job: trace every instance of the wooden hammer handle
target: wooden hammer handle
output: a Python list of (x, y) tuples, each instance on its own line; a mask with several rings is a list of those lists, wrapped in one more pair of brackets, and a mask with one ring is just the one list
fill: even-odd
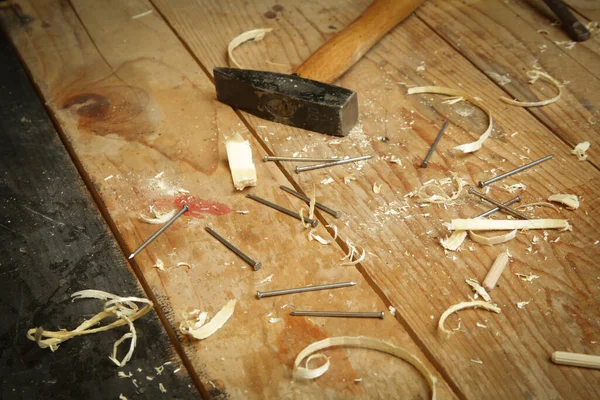
[(349, 69), (374, 45), (386, 34), (415, 10), (425, 0), (375, 0), (356, 20), (323, 45), (294, 72), (302, 77), (326, 83), (332, 83)]

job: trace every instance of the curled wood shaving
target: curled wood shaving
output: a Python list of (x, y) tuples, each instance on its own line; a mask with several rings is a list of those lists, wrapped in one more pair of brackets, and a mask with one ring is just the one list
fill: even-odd
[(342, 266), (350, 266), (355, 265), (359, 263), (365, 259), (366, 253), (365, 249), (361, 247), (362, 251), (357, 259), (353, 258), (359, 253), (358, 246), (353, 244), (348, 240), (346, 240), (346, 244), (348, 247), (348, 254), (341, 259), (342, 261), (348, 259), (348, 261), (339, 265)]
[(331, 241), (325, 239), (319, 235), (315, 233), (316, 229), (317, 228), (314, 228), (310, 230), (308, 236), (309, 241), (311, 241), (315, 240), (321, 244), (323, 245), (327, 245), (331, 244)]
[(333, 240), (336, 240), (338, 236), (338, 230), (337, 226), (333, 225), (326, 225), (327, 228), (331, 228), (334, 232), (334, 235)]
[[(456, 184), (457, 188), (450, 196), (442, 189), (440, 181), (430, 181), (426, 183), (417, 190), (416, 195), (418, 197), (415, 202), (424, 203), (444, 204), (446, 205), (450, 204), (458, 198), (462, 192), (464, 185), (464, 181), (456, 174), (452, 174), (452, 181)], [(428, 194), (428, 190), (430, 190), (437, 193)]]
[(579, 161), (583, 161), (587, 160), (588, 154), (587, 156), (587, 151), (590, 147), (590, 143), (586, 141), (581, 143), (577, 144), (573, 150), (571, 150), (571, 154), (573, 154), (577, 156)]
[[(90, 298), (105, 300), (104, 310), (88, 320), (84, 320), (78, 327), (71, 331), (66, 330), (54, 331), (47, 331), (42, 328), (32, 328), (27, 331), (27, 338), (37, 343), (40, 348), (50, 348), (51, 351), (56, 351), (61, 343), (77, 336), (85, 335), (109, 330), (121, 326), (128, 325), (131, 331), (126, 333), (113, 345), (113, 354), (109, 357), (117, 366), (122, 367), (130, 360), (136, 345), (137, 337), (133, 322), (150, 311), (154, 304), (148, 299), (133, 297), (122, 297), (107, 292), (96, 290), (84, 290), (73, 293), (71, 296), (73, 300), (79, 299)], [(117, 347), (127, 339), (130, 339), (130, 347), (127, 353), (121, 361), (117, 359)], [(115, 317), (118, 319), (107, 325), (92, 328), (108, 317)], [(136, 303), (146, 304), (140, 309)]]
[(480, 308), (497, 313), (501, 312), (500, 308), (494, 305), (484, 301), (472, 301), (468, 302), (462, 302), (452, 306), (449, 308), (442, 314), (438, 323), (438, 329), (448, 334), (452, 334), (454, 332), (445, 328), (444, 324), (446, 320), (451, 314), (464, 309), (473, 308)]
[(477, 295), (481, 296), (485, 301), (490, 302), (491, 298), (485, 288), (480, 285), (478, 281), (472, 278), (471, 279), (467, 279), (466, 282), (472, 288), (476, 294), (475, 298), (477, 298)]
[[(431, 391), (431, 399), (436, 400), (436, 387), (437, 379), (420, 360), (407, 350), (403, 348), (382, 340), (374, 338), (361, 336), (357, 337), (341, 336), (343, 337), (331, 337), (311, 344), (301, 351), (296, 358), (294, 362), (293, 377), (296, 379), (314, 379), (324, 374), (329, 368), (329, 360), (322, 366), (312, 370), (307, 367), (300, 367), (300, 364), (304, 358), (317, 351), (336, 346), (363, 348), (375, 350), (392, 355), (407, 362), (417, 369), (428, 381)], [(327, 368), (323, 367), (327, 364)]]
[(177, 210), (173, 210), (167, 213), (162, 213), (156, 210), (153, 205), (149, 207), (150, 213), (155, 217), (147, 217), (144, 215), (140, 214), (140, 219), (147, 223), (152, 224), (164, 224), (169, 220), (176, 214)]
[(484, 236), (476, 233), (472, 231), (469, 231), (469, 236), (474, 242), (485, 245), (491, 246), (504, 243), (509, 241), (515, 238), (517, 233), (517, 229), (512, 230), (512, 231), (505, 234), (489, 237)]
[(414, 87), (408, 89), (408, 94), (429, 93), (440, 94), (457, 97), (462, 97), (464, 100), (469, 102), (483, 110), (488, 116), (488, 127), (477, 141), (455, 147), (454, 149), (464, 153), (471, 153), (480, 149), (485, 141), (489, 138), (493, 128), (492, 112), (474, 97), (460, 90), (435, 86), (424, 86), (422, 87)]
[(558, 90), (558, 94), (553, 98), (541, 101), (533, 102), (525, 102), (514, 100), (504, 97), (499, 98), (506, 103), (517, 106), (524, 107), (534, 107), (547, 105), (555, 102), (561, 97), (562, 93), (562, 89), (560, 83), (555, 79), (546, 73), (536, 70), (531, 70), (526, 72), (526, 75), (530, 78), (529, 83), (534, 84), (537, 80), (537, 79), (541, 78), (553, 84)]
[(233, 50), (242, 44), (248, 41), (259, 41), (263, 39), (266, 33), (273, 31), (271, 28), (263, 29), (261, 28), (247, 31), (237, 36), (229, 43), (228, 47), (228, 51), (229, 63), (231, 67), (243, 68), (236, 60), (233, 55)]
[(207, 317), (207, 312), (200, 313), (196, 319), (189, 319), (191, 313), (187, 315), (188, 318), (183, 320), (180, 324), (179, 328), (182, 333), (193, 337), (199, 340), (205, 339), (213, 334), (224, 325), (233, 314), (235, 308), (236, 300), (234, 299), (227, 302), (227, 304), (218, 312), (215, 315), (208, 323), (204, 324)]
[(155, 262), (154, 267), (160, 270), (161, 271), (165, 271), (164, 264), (164, 263), (161, 259), (157, 258), (156, 260), (156, 264)]
[(441, 239), (440, 242), (443, 247), (448, 250), (455, 251), (461, 246), (467, 236), (467, 232), (458, 230), (452, 233), (450, 237), (446, 237), (445, 239)]
[(564, 194), (554, 194), (556, 195), (551, 195), (548, 199), (548, 201), (558, 202), (565, 205), (568, 209), (573, 210), (579, 208), (579, 201), (577, 196), (576, 195)]
[(381, 186), (383, 185), (375, 183), (373, 185), (373, 189), (372, 189), (375, 194), (379, 194), (381, 190)]
[(502, 230), (525, 229), (568, 229), (569, 227), (568, 221), (564, 219), (542, 219), (520, 220), (497, 220), (475, 219), (453, 219), (451, 223), (447, 225), (450, 230)]

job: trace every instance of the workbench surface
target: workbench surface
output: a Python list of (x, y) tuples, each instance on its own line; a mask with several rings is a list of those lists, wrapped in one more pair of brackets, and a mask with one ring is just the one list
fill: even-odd
[[(244, 43), (234, 53), (243, 68), (290, 73), (367, 7), (370, 0), (230, 0), (217, 2), (210, 0), (21, 0), (0, 3), (0, 21), (37, 89), (57, 132), (45, 121), (49, 156), (38, 163), (56, 163), (57, 184), (76, 192), (75, 198), (52, 202), (52, 217), (85, 206), (96, 235), (111, 229), (104, 249), (92, 240), (81, 240), (74, 248), (82, 254), (106, 251), (110, 267), (99, 269), (95, 261), (74, 254), (54, 278), (42, 251), (52, 254), (82, 232), (73, 217), (45, 228), (47, 233), (57, 229), (66, 237), (41, 247), (30, 261), (41, 264), (40, 285), (51, 285), (43, 291), (30, 290), (31, 305), (20, 307), (16, 288), (7, 308), (19, 314), (1, 342), (12, 349), (2, 353), (3, 398), (64, 397), (114, 398), (118, 392), (127, 398), (193, 398), (199, 394), (220, 398), (431, 398), (428, 382), (413, 366), (392, 356), (367, 349), (337, 348), (323, 352), (331, 358), (329, 371), (313, 381), (291, 380), (295, 356), (310, 343), (335, 336), (369, 336), (388, 341), (413, 353), (435, 377), (438, 399), (591, 399), (600, 398), (599, 370), (554, 365), (549, 358), (555, 350), (600, 355), (600, 48), (597, 23), (589, 41), (573, 44), (541, 1), (465, 0), (426, 0), (416, 12), (389, 33), (336, 83), (358, 92), (360, 121), (347, 138), (335, 138), (265, 121), (216, 102), (211, 69), (228, 65), (227, 47), (232, 38), (253, 28), (274, 28), (262, 41)], [(445, 223), (457, 218), (469, 218), (490, 208), (467, 192), (466, 187), (552, 153), (553, 159), (489, 186), (488, 196), (505, 202), (519, 193), (523, 204), (545, 202), (551, 194), (577, 194), (581, 206), (573, 211), (558, 203), (520, 209), (532, 218), (567, 218), (573, 230), (534, 230), (518, 232), (513, 240), (494, 246), (481, 245), (468, 237), (458, 251), (445, 250), (439, 241), (450, 235)], [(73, 328), (94, 310), (69, 307), (68, 294), (83, 289), (100, 289), (126, 296), (145, 296), (156, 302), (155, 312), (135, 322), (141, 337), (130, 364), (120, 369), (106, 360), (114, 342), (127, 328), (99, 341), (103, 333), (71, 339), (53, 353), (23, 338), (27, 329), (42, 325), (47, 329)], [(6, 185), (2, 237), (10, 245), (2, 264), (23, 287), (36, 288), (34, 276), (16, 278), (15, 268), (37, 268), (20, 264), (26, 232), (16, 228), (11, 202), (31, 189), (31, 198), (46, 192), (46, 202), (54, 198), (41, 168), (24, 182)], [(482, 282), (496, 257), (506, 251), (511, 259), (490, 296), (502, 313), (464, 309), (446, 320), (451, 336), (438, 330), (438, 319), (448, 307), (475, 298), (467, 278)], [(297, 211), (306, 204), (280, 190), (280, 185), (290, 186), (319, 201), (343, 212), (339, 220), (316, 209), (317, 233), (331, 244), (308, 239), (309, 230), (296, 220), (245, 198), (249, 192)], [(224, 140), (236, 131), (251, 143), (259, 184), (240, 192), (233, 189)], [(488, 116), (476, 106), (430, 94), (406, 94), (409, 87), (432, 85), (460, 89), (480, 99), (493, 115), (492, 135), (476, 153), (459, 155), (453, 147), (476, 140), (488, 125)], [(182, 313), (197, 309), (213, 315), (232, 299), (238, 300), (232, 317), (211, 337), (198, 341), (179, 332)], [(374, 155), (369, 161), (295, 174), (293, 162), (263, 163), (264, 154), (320, 157)], [(124, 258), (158, 228), (141, 220), (151, 206), (164, 213), (185, 205), (192, 209), (127, 265)], [(28, 136), (13, 134), (13, 161), (5, 162), (6, 183), (28, 168), (18, 151), (30, 156), (37, 133), (30, 129)], [(501, 101), (501, 96), (530, 101), (555, 97), (557, 88), (542, 79), (530, 85), (527, 71), (542, 70), (561, 83), (561, 99), (543, 107), (520, 108)], [(256, 291), (347, 281), (358, 283), (350, 288), (257, 299)], [(116, 374), (166, 362), (182, 369), (168, 368), (165, 393), (141, 372), (135, 385)], [(289, 317), (292, 310), (385, 311), (385, 319)], [(263, 264), (256, 272), (204, 231), (209, 225)], [(589, 0), (566, 1), (584, 24), (600, 20), (600, 2)], [(427, 168), (419, 167), (444, 120), (451, 122)], [(419, 203), (424, 185), (430, 194), (459, 195), (449, 204)], [(340, 265), (352, 244), (366, 257), (355, 265)], [(586, 160), (579, 160), (570, 150), (585, 140), (591, 144)], [(101, 362), (82, 373), (83, 348)], [(48, 374), (48, 359), (61, 356), (60, 374)], [(26, 384), (56, 386), (32, 392), (18, 389)], [(26, 205), (44, 218), (44, 205), (29, 201)], [(29, 120), (15, 107), (12, 118), (24, 124)], [(82, 358), (70, 365), (63, 354)], [(87, 279), (71, 279), (88, 268)], [(9, 372), (16, 359), (21, 372)], [(490, 218), (507, 219), (501, 212)]]

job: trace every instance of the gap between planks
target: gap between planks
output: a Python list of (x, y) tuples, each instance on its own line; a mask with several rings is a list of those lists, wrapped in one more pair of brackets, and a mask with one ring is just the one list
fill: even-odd
[[(507, 94), (509, 98), (513, 98), (513, 95), (505, 88), (486, 74), (477, 64), (461, 52), (461, 49), (456, 46), (439, 33), (420, 15), (417, 10), (414, 15), (430, 30), (440, 39), (450, 46), (455, 51), (467, 62), (486, 77), (492, 84)], [(532, 116), (535, 120), (547, 129), (562, 142), (567, 146), (570, 151), (578, 143), (571, 144), (564, 138), (554, 130), (531, 110), (531, 107), (519, 107), (526, 110), (528, 114)], [(588, 158), (586, 161), (594, 168), (600, 172), (600, 166)]]
[[(110, 231), (124, 255), (128, 253), (129, 249), (105, 206), (100, 196), (76, 154), (60, 124), (45, 100), (43, 105), (59, 137), (78, 173), (84, 183), (101, 215), (107, 223)], [(128, 260), (130, 267), (148, 299), (153, 302), (155, 311), (169, 338), (196, 388), (204, 400), (212, 398), (202, 383), (200, 378), (186, 354), (173, 329), (165, 315), (156, 296), (149, 285), (135, 260)], [(19, 60), (31, 83), (40, 99), (46, 99), (33, 77), (30, 69), (23, 59), (16, 45), (11, 41)], [(80, 17), (80, 16), (69, 0), (68, 4), (100, 56), (110, 68), (110, 65), (100, 51)], [(120, 80), (118, 76), (113, 69), (113, 74)], [(8, 32), (3, 32), (9, 37)]]
[[(462, 400), (468, 399), (464, 393), (451, 377), (450, 373), (441, 364), (421, 339), (418, 334), (410, 325), (406, 319), (401, 316), (401, 312), (398, 309), (394, 317), (399, 324), (404, 328), (417, 347), (421, 350), (427, 359), (436, 369), (457, 397)], [(149, 0), (155, 11), (165, 23), (186, 50), (214, 85), (214, 78), (208, 69), (191, 48), (185, 40), (177, 31), (171, 23), (154, 2), (153, 0)], [(388, 308), (392, 304), (385, 294), (360, 263), (355, 265), (355, 267), (376, 294)], [(233, 110), (241, 121), (266, 153), (273, 156), (274, 154), (266, 144), (249, 121), (244, 116), (241, 111), (234, 109)], [(295, 190), (309, 197), (302, 189), (292, 176), (280, 163), (276, 163), (278, 168)], [(335, 241), (341, 249), (347, 253), (348, 249), (344, 241), (339, 236)], [(316, 218), (324, 225), (328, 224), (325, 218), (319, 210), (315, 209)]]

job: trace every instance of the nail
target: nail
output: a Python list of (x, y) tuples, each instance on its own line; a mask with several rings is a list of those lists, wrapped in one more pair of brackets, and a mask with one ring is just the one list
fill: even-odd
[[(302, 221), (302, 218), (299, 213), (285, 208), (278, 205), (267, 200), (261, 198), (250, 193), (246, 196), (262, 204), (272, 208), (295, 218)], [(315, 227), (319, 224), (317, 219), (304, 218), (303, 221), (309, 224), (313, 227)]]
[(325, 311), (293, 311), (289, 314), (292, 316), (303, 316), (326, 317), (335, 317), (358, 318), (375, 318), (384, 319), (384, 312), (347, 312)]
[(529, 163), (505, 173), (497, 176), (488, 180), (479, 182), (478, 187), (483, 188), (488, 185), (495, 182), (518, 173), (522, 171), (527, 169), (553, 158), (553, 155), (549, 155), (547, 156)]
[(204, 228), (207, 232), (233, 252), (241, 258), (247, 263), (256, 271), (260, 269), (262, 265), (260, 261), (258, 263), (245, 254), (240, 250), (208, 226)]
[(189, 210), (188, 206), (184, 205), (182, 209), (168, 221), (155, 233), (149, 238), (131, 254), (128, 258), (129, 259), (133, 258), (161, 234), (176, 220), (182, 215)]
[(274, 156), (264, 155), (264, 162), (275, 161), (282, 161), (305, 162), (330, 162), (339, 161), (339, 158), (323, 158), (301, 157), (290, 157), (278, 156)]
[[(341, 216), (341, 212), (333, 210), (330, 208), (318, 202), (315, 202), (315, 207), (335, 217), (336, 218), (340, 218)], [(293, 195), (305, 201), (305, 202), (310, 203), (310, 198), (288, 187), (281, 185), (280, 188), (288, 193)]]
[(528, 220), (529, 218), (523, 214), (509, 207), (508, 207), (501, 203), (488, 197), (481, 193), (476, 191), (473, 187), (470, 187), (468, 192), (477, 196), (484, 200), (488, 201), (489, 202), (499, 208), (511, 214), (516, 217), (521, 219)]
[[(480, 218), (484, 218), (496, 212), (502, 210), (498, 207), (495, 207), (485, 212), (474, 217), (473, 218), (473, 219)], [(521, 200), (520, 196), (516, 196), (516, 197), (504, 203), (502, 204), (507, 207), (517, 202), (520, 202)]]
[(429, 160), (433, 154), (438, 144), (446, 129), (449, 122), (450, 121), (446, 120), (443, 125), (439, 132), (430, 149), (426, 156), (421, 165), (421, 168), (427, 168)]
[(334, 166), (365, 160), (372, 158), (372, 155), (367, 155), (363, 156), (351, 158), (338, 160), (337, 161), (329, 162), (318, 164), (302, 167), (296, 167), (294, 172), (298, 173), (308, 171)]
[(290, 294), (306, 292), (323, 290), (341, 288), (353, 286), (357, 284), (354, 282), (344, 282), (340, 283), (328, 284), (322, 285), (310, 286), (298, 288), (285, 289), (272, 291), (263, 292), (257, 291), (257, 298), (260, 299), (264, 297), (270, 297)]

